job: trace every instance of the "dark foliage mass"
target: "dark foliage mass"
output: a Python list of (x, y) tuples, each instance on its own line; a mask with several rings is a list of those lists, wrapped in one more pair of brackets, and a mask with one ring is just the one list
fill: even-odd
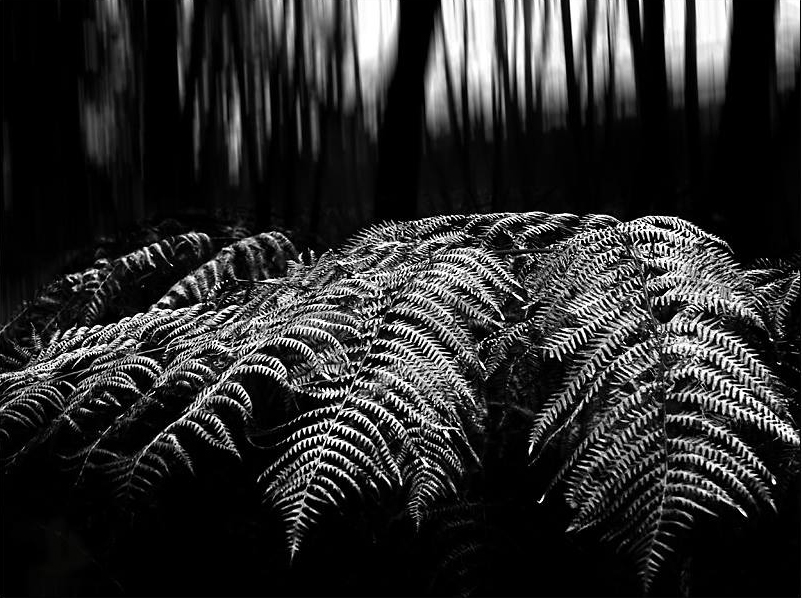
[[(47, 483), (57, 494), (48, 507), (79, 518), (74, 504), (90, 504), (105, 527), (85, 529), (95, 545), (126, 549), (110, 539), (138, 520), (211, 483), (222, 506), (218, 512), (198, 512), (196, 524), (204, 529), (215, 516), (236, 525), (238, 508), (250, 512), (260, 529), (227, 533), (237, 541), (274, 551), (281, 535), (290, 561), (303, 565), (305, 550), (326, 550), (320, 540), (344, 532), (331, 523), (339, 515), (386, 547), (434, 539), (412, 591), (488, 590), (490, 555), (503, 544), (488, 513), (503, 497), (490, 481), (501, 472), (528, 480), (505, 498), (510, 505), (541, 503), (535, 510), (568, 509), (568, 532), (580, 534), (582, 544), (606, 538), (623, 548), (645, 591), (653, 587), (666, 565), (694, 554), (687, 540), (714, 520), (734, 521), (776, 511), (798, 473), (799, 261), (738, 266), (725, 242), (680, 219), (649, 216), (625, 223), (610, 217), (533, 212), (440, 217), (367, 228), (333, 251), (300, 254), (280, 232), (244, 237), (221, 248), (204, 232), (172, 235), (53, 282), (3, 330), (0, 425), (5, 476), (17, 499), (40, 488), (43, 462), (56, 467)], [(281, 581), (263, 579), (259, 592), (281, 591)], [(527, 461), (538, 463), (534, 477), (524, 468)]]

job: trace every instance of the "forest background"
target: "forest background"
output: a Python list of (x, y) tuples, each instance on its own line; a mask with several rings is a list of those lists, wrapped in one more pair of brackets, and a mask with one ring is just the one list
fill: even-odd
[(112, 237), (146, 220), (226, 217), (248, 221), (254, 231), (280, 227), (304, 238), (302, 244), (325, 249), (371, 221), (445, 213), (516, 210), (611, 214), (623, 220), (652, 212), (681, 216), (726, 237), (742, 257), (785, 255), (799, 247), (799, 1), (585, 0), (430, 1), (400, 4), (390, 0), (247, 2), (224, 0), (138, 1), (110, 0), (41, 2), (3, 1), (3, 198), (0, 318), (6, 319), (18, 304), (102, 237)]

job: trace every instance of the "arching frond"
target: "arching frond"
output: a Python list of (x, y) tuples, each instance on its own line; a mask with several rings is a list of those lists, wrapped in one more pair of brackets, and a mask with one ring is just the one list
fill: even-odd
[(246, 238), (224, 248), (214, 257), (176, 283), (153, 307), (163, 309), (170, 309), (204, 301), (214, 300), (224, 284), (233, 282), (237, 279), (252, 281), (282, 276), (286, 273), (287, 261), (297, 259), (298, 254), (291, 242), (279, 232), (269, 232)]
[[(787, 400), (777, 392), (776, 380), (743, 338), (743, 330), (762, 330), (763, 320), (751, 301), (750, 286), (721, 241), (678, 219), (652, 217), (583, 232), (555, 245), (524, 282), (529, 295), (527, 324), (514, 328), (515, 337), (564, 366), (564, 379), (536, 412), (530, 439), (530, 451), (537, 456), (556, 438), (568, 438), (571, 430), (581, 425), (587, 431), (579, 437), (552, 484), (565, 482), (567, 501), (576, 509), (571, 530), (602, 525), (634, 554), (646, 589), (671, 551), (675, 538), (699, 516), (733, 510), (741, 514), (773, 506), (774, 476), (760, 455), (757, 439), (798, 447), (799, 435), (787, 419)], [(510, 341), (504, 335), (489, 342), (492, 363), (503, 363)]]
[[(512, 289), (512, 281), (489, 255), (475, 249), (441, 248), (432, 252), (409, 244), (396, 249), (406, 257), (392, 269), (343, 270), (350, 274), (324, 287), (324, 298), (342, 304), (342, 299), (358, 290), (362, 298), (352, 306), (358, 322), (353, 339), (343, 344), (347, 366), (331, 375), (314, 374), (296, 387), (319, 405), (289, 423), (290, 434), (281, 444), (282, 454), (263, 474), (266, 499), (276, 505), (286, 521), (291, 554), (295, 555), (306, 533), (327, 507), (344, 505), (350, 497), (376, 496), (387, 490), (404, 490), (409, 515), (418, 523), (433, 502), (453, 492), (472, 454), (465, 431), (482, 418), (483, 406), (476, 401), (475, 383), (483, 374), (468, 327), (469, 318), (491, 325), (498, 312), (500, 295)], [(337, 265), (337, 255), (325, 263)]]

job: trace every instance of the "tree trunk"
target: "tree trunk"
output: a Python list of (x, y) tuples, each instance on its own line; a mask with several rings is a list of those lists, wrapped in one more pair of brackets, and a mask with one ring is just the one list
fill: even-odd
[(473, 175), (470, 156), (472, 135), (470, 114), (468, 77), (469, 19), (468, 15), (469, 7), (469, 0), (463, 0), (462, 69), (461, 111), (462, 121), (462, 145), (461, 150), (465, 196), (468, 201), (468, 208), (472, 211), (476, 211), (477, 205), (474, 189)]
[(643, 113), (647, 165), (644, 171), (648, 177), (643, 190), (652, 194), (651, 210), (661, 214), (668, 214), (672, 211), (674, 204), (673, 192), (670, 188), (673, 170), (668, 149), (670, 141), (667, 128), (668, 108), (664, 36), (664, 7), (663, 0), (652, 0), (643, 4), (643, 44), (645, 72), (642, 77), (646, 82), (644, 93)]
[(584, 178), (586, 164), (582, 139), (582, 130), (581, 107), (578, 82), (576, 76), (574, 60), (572, 27), (571, 22), (570, 0), (561, 0), (561, 15), (565, 65), (565, 73), (568, 114), (567, 118), (568, 128), (573, 144), (574, 155), (572, 160), (565, 161), (567, 170), (565, 174), (570, 188), (569, 192), (578, 211), (586, 211), (589, 207), (589, 199), (587, 195), (587, 185)]
[[(777, 239), (766, 233), (776, 225), (774, 221), (784, 218), (782, 211), (774, 204), (772, 159), (771, 103), (773, 91), (775, 48), (775, 1), (754, 2), (747, 0), (734, 0), (732, 22), (729, 64), (717, 159), (718, 199), (712, 224), (732, 244), (734, 249), (749, 257), (776, 252)], [(752, 209), (743, 209), (746, 204)]]
[(416, 214), (418, 183), (421, 149), (421, 133), (424, 122), (424, 88), (426, 67), (435, 19), (440, 6), (439, 0), (420, 0), (413, 2), (401, 2), (399, 8), (397, 61), (387, 96), (387, 103), (379, 135), (378, 150), (379, 161), (374, 213), (376, 220), (401, 220), (414, 218)]
[(696, 24), (696, 0), (686, 0), (685, 5), (686, 12), (685, 25), (685, 50), (684, 54), (685, 70), (685, 86), (684, 93), (685, 115), (688, 155), (688, 169), (690, 185), (690, 193), (693, 203), (691, 210), (691, 216), (695, 220), (698, 215), (697, 203), (700, 197), (703, 169), (701, 149), (701, 144), (696, 45), (697, 41)]
[(144, 161), (143, 170), (145, 199), (162, 212), (171, 213), (182, 206), (178, 196), (178, 157), (180, 153), (180, 103), (178, 83), (177, 48), (177, 7), (174, 1), (146, 0), (144, 7), (145, 13), (146, 39), (144, 77)]

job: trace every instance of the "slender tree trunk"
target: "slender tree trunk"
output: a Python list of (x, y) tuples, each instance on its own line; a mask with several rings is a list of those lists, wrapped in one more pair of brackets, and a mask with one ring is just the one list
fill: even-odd
[(697, 203), (700, 197), (701, 188), (703, 177), (703, 164), (702, 160), (698, 87), (697, 63), (696, 0), (685, 0), (685, 37), (684, 41), (685, 49), (684, 55), (685, 69), (684, 103), (688, 153), (688, 168), (692, 202), (691, 215), (695, 221), (698, 214)]
[(11, 292), (43, 284), (42, 273), (70, 247), (85, 246), (95, 232), (84, 149), (79, 88), (84, 72), (84, 22), (86, 6), (80, 3), (62, 3), (52, 0), (37, 2), (9, 2), (3, 4), (3, 164), (4, 168), (2, 214), (0, 228), (0, 319), (22, 299), (31, 299)]
[(565, 63), (565, 73), (568, 110), (567, 118), (569, 131), (573, 142), (574, 154), (574, 159), (567, 162), (568, 171), (566, 175), (570, 187), (569, 191), (579, 211), (584, 211), (588, 208), (587, 186), (584, 175), (586, 168), (582, 138), (582, 128), (581, 107), (578, 82), (576, 76), (574, 59), (570, 4), (570, 0), (561, 0), (561, 12), (562, 28)]
[(537, 158), (541, 146), (543, 131), (544, 110), (543, 93), (543, 74), (550, 54), (549, 35), (552, 12), (551, 9), (551, 0), (544, 0), (543, 7), (543, 17), (541, 35), (541, 40), (535, 85), (535, 104), (534, 108), (533, 125), (534, 131), (533, 135), (532, 152), (533, 158)]
[(359, 50), (357, 41), (356, 8), (355, 0), (352, 0), (349, 5), (350, 41), (354, 76), (355, 110), (351, 123), (351, 170), (353, 181), (353, 197), (360, 224), (366, 220), (363, 198), (360, 192), (362, 188), (359, 164), (359, 147), (360, 135), (363, 131), (364, 123), (364, 107)]
[(302, 153), (308, 150), (305, 144), (305, 125), (304, 120), (306, 115), (304, 98), (305, 74), (304, 26), (297, 26), (304, 22), (304, 6), (302, 0), (293, 0), (294, 36), (293, 59), (293, 71), (291, 87), (292, 97), (288, 110), (289, 119), (285, 120), (285, 125), (288, 137), (284, 163), (284, 171), (287, 178), (284, 200), (284, 227), (291, 228), (295, 225), (296, 217), (296, 208), (299, 201), (297, 183), (299, 159)]
[(532, 32), (532, 2), (535, 0), (523, 0), (524, 54), (524, 93), (525, 115), (525, 123), (527, 134), (531, 131), (533, 127), (532, 123), (533, 117), (533, 87), (532, 58), (533, 49)]
[(461, 108), (462, 124), (462, 150), (461, 155), (463, 168), (465, 193), (471, 212), (477, 209), (470, 155), (472, 139), (469, 97), (469, 72), (468, 67), (469, 51), (469, 0), (463, 0), (462, 72)]
[(174, 1), (148, 0), (144, 3), (146, 28), (144, 110), (144, 193), (146, 200), (165, 212), (173, 212), (181, 207), (182, 202), (178, 196), (178, 157), (180, 153), (181, 118), (178, 82), (177, 51), (177, 7)]
[[(313, 193), (313, 202), (310, 214), (310, 231), (314, 239), (319, 234), (322, 212), (324, 183), (329, 166), (330, 154), (330, 138), (331, 128), (339, 126), (339, 122), (335, 122), (332, 116), (337, 109), (342, 110), (343, 56), (343, 19), (342, 4), (338, 2), (334, 8), (334, 36), (331, 45), (327, 50), (329, 58), (327, 66), (329, 72), (325, 100), (319, 110), (320, 149), (316, 167), (315, 182)], [(337, 143), (342, 143), (338, 128), (337, 134)]]
[[(245, 57), (245, 48), (246, 40), (244, 34), (247, 15), (240, 11), (247, 10), (248, 5), (235, 3), (231, 0), (227, 0), (226, 4), (231, 32), (231, 42), (233, 53), (243, 134), (243, 162), (245, 173), (245, 183), (249, 188), (255, 203), (259, 203), (268, 201), (264, 191), (261, 169), (258, 160), (258, 142), (254, 108), (254, 95), (248, 85), (248, 78), (249, 64)], [(269, 214), (269, 210), (260, 210), (260, 214)]]
[(219, 2), (211, 2), (208, 7), (210, 28), (208, 42), (210, 54), (209, 67), (205, 75), (208, 88), (208, 104), (204, 106), (200, 122), (199, 144), (200, 192), (195, 201), (210, 210), (214, 206), (222, 185), (221, 174), (224, 170), (224, 156), (221, 150), (220, 144), (223, 137), (221, 124), (223, 120), (222, 111), (224, 85), (226, 74), (223, 52), (223, 18), (222, 7)]
[(645, 71), (643, 77), (646, 81), (643, 111), (647, 166), (645, 170), (648, 177), (644, 190), (652, 192), (652, 211), (662, 214), (669, 214), (675, 210), (673, 193), (670, 188), (673, 172), (669, 149), (670, 139), (668, 133), (668, 97), (664, 38), (664, 0), (652, 0), (643, 4), (643, 48), (645, 55)]
[(636, 92), (639, 103), (643, 93), (644, 82), (642, 80), (644, 72), (643, 62), (644, 62), (639, 0), (626, 0), (627, 13), (630, 36)]
[(379, 161), (374, 215), (377, 220), (398, 219), (412, 219), (416, 214), (418, 180), (420, 164), (422, 127), (424, 123), (424, 87), (426, 67), (435, 19), (440, 6), (439, 0), (419, 0), (415, 2), (402, 2), (399, 6), (398, 46), (395, 70), (387, 93), (387, 104), (380, 130), (378, 147)]
[[(771, 231), (784, 216), (774, 202), (772, 156), (771, 103), (774, 89), (775, 49), (775, 27), (774, 20), (776, 4), (773, 0), (762, 2), (734, 0), (726, 94), (722, 115), (717, 164), (718, 201), (715, 210), (714, 228), (723, 234), (743, 256), (770, 255), (777, 251), (778, 241), (765, 231)], [(744, 210), (744, 205), (754, 206)]]
[[(518, 152), (512, 152), (516, 157), (517, 166), (522, 186), (526, 186), (523, 173), (527, 166), (524, 156), (525, 145), (521, 132), (522, 128), (517, 103), (513, 97), (514, 89), (512, 85), (510, 73), (510, 64), (508, 56), (508, 39), (506, 23), (506, 2), (500, 0), (494, 3), (495, 11), (495, 59), (501, 80), (497, 90), (503, 101), (503, 118), (499, 120), (506, 137), (496, 136), (496, 143), (502, 142), (507, 144), (514, 143)], [(503, 188), (500, 200), (503, 202), (507, 200), (507, 189)], [(501, 115), (501, 102), (498, 109)]]
[(595, 36), (596, 32), (597, 0), (587, 0), (586, 4), (585, 43), (585, 58), (587, 93), (586, 118), (586, 126), (588, 133), (588, 143), (591, 154), (594, 147), (595, 125), (595, 94), (594, 61)]
[[(612, 25), (616, 21), (615, 17), (611, 17), (611, 12), (608, 10), (606, 22), (607, 48), (607, 78), (604, 102), (605, 106), (604, 138), (603, 145), (603, 156), (609, 156), (612, 144), (616, 114), (615, 108), (616, 98), (616, 63), (615, 56), (616, 50), (617, 28)], [(602, 158), (602, 166), (603, 168), (605, 158)]]
[[(273, 53), (270, 59), (267, 73), (269, 86), (269, 117), (270, 125), (266, 156), (265, 181), (264, 187), (271, 197), (280, 197), (280, 174), (283, 168), (283, 157), (287, 135), (286, 131), (285, 120), (288, 87), (284, 66), (287, 60), (288, 46), (287, 36), (289, 16), (287, 0), (282, 4), (282, 17), (277, 46), (272, 48)], [(272, 202), (257, 202), (256, 207), (256, 218), (261, 230), (265, 230), (272, 221)]]
[(580, 100), (578, 83), (576, 77), (574, 62), (573, 39), (571, 21), (570, 0), (561, 0), (561, 8), (562, 28), (565, 62), (565, 68), (566, 88), (568, 107), (568, 124), (571, 131), (576, 136), (581, 129)]
[(643, 4), (643, 25), (641, 29), (641, 17), (638, 0), (627, 0), (627, 8), (635, 74), (636, 91), (639, 115), (641, 120), (641, 142), (643, 149), (637, 168), (635, 189), (639, 197), (637, 204), (630, 206), (638, 213), (651, 213), (668, 214), (674, 212), (673, 194), (670, 188), (673, 167), (670, 161), (668, 127), (668, 106), (664, 38), (664, 0), (653, 0)]
[(460, 151), (464, 142), (457, 112), (456, 93), (448, 51), (448, 43), (445, 34), (445, 28), (441, 12), (441, 17), (438, 21), (437, 27), (439, 31), (441, 44), (443, 48), (443, 62), (446, 86), (446, 94), (448, 113), (450, 132), (453, 138), (457, 150)]
[(198, 88), (201, 84), (203, 67), (204, 49), (206, 44), (207, 0), (196, 0), (193, 6), (193, 16), (190, 43), (190, 56), (187, 74), (184, 86), (185, 93), (184, 102), (181, 113), (180, 134), (180, 140), (182, 147), (179, 153), (179, 185), (181, 193), (185, 195), (194, 195), (198, 191), (195, 182), (195, 148), (193, 130), (193, 118), (196, 112), (196, 101), (198, 94)]
[(502, 115), (501, 89), (498, 80), (498, 66), (494, 70), (491, 85), (492, 100), (493, 144), (492, 189), (492, 206), (495, 211), (501, 211), (506, 204), (506, 191), (503, 186), (504, 182), (503, 174), (504, 162), (504, 146), (505, 142)]

